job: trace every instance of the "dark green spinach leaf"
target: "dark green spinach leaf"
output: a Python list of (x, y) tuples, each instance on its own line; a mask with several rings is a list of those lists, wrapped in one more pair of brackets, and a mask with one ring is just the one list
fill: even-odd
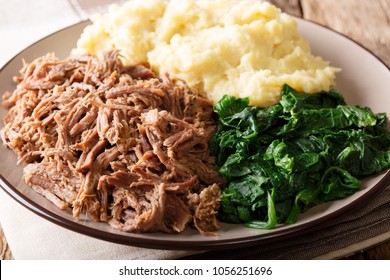
[(294, 223), (299, 214), (316, 205), (329, 201), (346, 197), (361, 189), (360, 177), (378, 173), (390, 167), (390, 134), (387, 128), (385, 114), (375, 114), (368, 108), (347, 105), (339, 91), (333, 90), (310, 94), (299, 92), (287, 85), (283, 85), (281, 102), (267, 108), (251, 107), (247, 98), (242, 99), (225, 95), (214, 108), (219, 120), (218, 128), (210, 143), (211, 150), (217, 159), (217, 168), (227, 181), (227, 185), (222, 194), (220, 216), (222, 220), (232, 223), (244, 223), (249, 227), (269, 229), (280, 223)]

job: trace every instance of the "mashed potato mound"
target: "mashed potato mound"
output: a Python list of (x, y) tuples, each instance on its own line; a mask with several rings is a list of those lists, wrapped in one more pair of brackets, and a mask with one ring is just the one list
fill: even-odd
[(225, 94), (241, 97), (249, 97), (251, 104), (263, 107), (279, 102), (281, 85), (287, 83), (296, 89), (310, 93), (328, 89), (333, 85), (337, 69), (331, 66), (320, 57), (312, 55), (309, 43), (299, 35), (294, 19), (269, 3), (256, 0), (218, 0), (214, 1), (200, 0), (172, 0), (168, 2), (160, 0), (132, 0), (122, 6), (112, 5), (108, 13), (94, 16), (91, 25), (86, 28), (77, 43), (76, 53), (90, 52), (98, 54), (110, 48), (120, 49), (125, 64), (148, 63), (157, 73), (168, 72), (171, 77), (183, 79), (191, 86), (204, 93), (215, 103)]

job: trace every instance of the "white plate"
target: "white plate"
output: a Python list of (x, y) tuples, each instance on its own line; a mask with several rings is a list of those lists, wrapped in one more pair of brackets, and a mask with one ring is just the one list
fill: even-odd
[[(84, 218), (78, 221), (74, 219), (70, 211), (61, 211), (45, 198), (35, 192), (25, 184), (22, 178), (22, 166), (16, 166), (16, 155), (11, 151), (0, 146), (0, 184), (3, 189), (18, 202), (37, 214), (65, 228), (87, 235), (112, 242), (144, 247), (172, 249), (224, 249), (248, 246), (276, 241), (322, 228), (352, 209), (358, 209), (360, 204), (366, 204), (371, 197), (390, 183), (390, 171), (365, 179), (361, 190), (348, 198), (327, 203), (313, 208), (300, 216), (296, 224), (279, 226), (272, 230), (258, 230), (246, 228), (242, 225), (222, 224), (218, 237), (207, 237), (200, 235), (196, 230), (188, 229), (180, 234), (168, 234), (160, 233), (136, 234), (126, 233), (114, 230), (105, 223), (96, 223)], [(380, 60), (362, 47), (340, 34), (308, 21), (297, 19), (300, 33), (311, 42), (313, 53), (330, 61), (333, 66), (342, 68), (336, 79), (337, 87), (343, 94), (347, 103), (371, 107), (375, 113), (385, 112), (390, 116), (390, 71)], [(17, 55), (0, 70), (0, 93), (13, 90), (15, 86), (11, 78), (18, 73), (22, 66), (22, 58), (28, 62), (49, 52), (53, 52), (60, 58), (66, 58), (75, 45), (83, 29), (90, 22), (83, 22), (57, 32), (35, 43)], [(0, 114), (1, 119), (6, 113), (6, 108), (0, 107)]]

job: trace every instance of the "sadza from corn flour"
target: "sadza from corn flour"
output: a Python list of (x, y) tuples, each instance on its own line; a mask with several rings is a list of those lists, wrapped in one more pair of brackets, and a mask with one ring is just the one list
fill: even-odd
[(75, 53), (101, 53), (105, 50), (115, 48), (120, 50), (125, 64), (147, 63), (158, 73), (168, 72), (172, 77), (184, 79), (191, 87), (195, 87), (215, 103), (226, 93), (238, 97), (250, 97), (250, 105), (269, 106), (280, 100), (281, 86), (286, 83), (298, 90), (310, 93), (329, 89), (333, 85), (337, 69), (330, 66), (328, 62), (311, 53), (309, 43), (297, 32), (297, 25), (293, 18), (269, 3), (256, 0), (219, 0), (215, 1), (175, 0), (171, 1), (153, 0), (137, 0), (127, 2), (122, 6), (112, 5), (108, 13), (92, 17), (93, 24), (86, 28), (78, 41)]

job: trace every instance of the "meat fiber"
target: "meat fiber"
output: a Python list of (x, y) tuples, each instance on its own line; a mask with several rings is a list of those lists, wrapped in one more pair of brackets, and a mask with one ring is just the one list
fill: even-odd
[(217, 216), (223, 179), (213, 168), (215, 160), (210, 154), (208, 144), (216, 127), (211, 103), (197, 94), (182, 81), (170, 79), (168, 75), (158, 77), (149, 69), (142, 65), (124, 67), (118, 58), (118, 50), (107, 51), (101, 59), (92, 55), (74, 56), (61, 61), (49, 54), (23, 66), (16, 90), (3, 96), (3, 105), (9, 109), (0, 135), (5, 145), (17, 154), (19, 164), (25, 164), (24, 179), (34, 190), (43, 195), (61, 209), (72, 207), (75, 219), (84, 213), (93, 220), (106, 222), (116, 229), (129, 232), (180, 232), (193, 224), (201, 234), (209, 234), (218, 228)]

